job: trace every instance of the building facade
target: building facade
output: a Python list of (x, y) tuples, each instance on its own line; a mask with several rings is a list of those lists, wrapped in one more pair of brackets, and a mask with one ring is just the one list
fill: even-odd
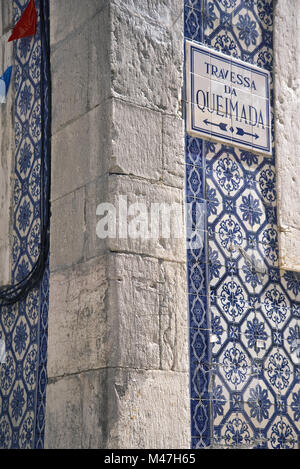
[[(0, 366), (0, 448), (228, 448), (299, 449), (300, 439), (300, 241), (299, 138), (296, 126), (299, 104), (299, 0), (262, 0), (34, 0), (39, 19), (35, 36), (7, 43), (11, 30), (28, 4), (27, 0), (1, 0), (1, 68), (13, 65), (13, 83), (5, 105), (1, 104), (0, 271), (0, 339), (6, 348)], [(267, 155), (187, 133), (186, 129), (187, 85), (185, 46), (187, 40), (270, 72), (272, 153)]]

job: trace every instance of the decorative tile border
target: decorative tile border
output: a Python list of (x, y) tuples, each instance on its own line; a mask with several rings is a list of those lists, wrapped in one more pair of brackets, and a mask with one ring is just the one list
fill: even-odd
[[(213, 142), (186, 136), (186, 193), (188, 202), (194, 201), (194, 207), (187, 215), (195, 227), (194, 236), (200, 236), (204, 243), (202, 249), (194, 249), (191, 245), (187, 252), (190, 325), (190, 340), (192, 447), (261, 448), (300, 448), (300, 363), (299, 350), (300, 328), (300, 275), (279, 270), (276, 204), (276, 180), (274, 144), (271, 158)], [(263, 68), (271, 73), (271, 105), (273, 105), (272, 70), (273, 60), (272, 37), (273, 13), (271, 0), (185, 0), (185, 37), (227, 54)], [(206, 208), (206, 221), (199, 230), (197, 226), (197, 203)], [(274, 142), (274, 124), (272, 120), (272, 137)]]

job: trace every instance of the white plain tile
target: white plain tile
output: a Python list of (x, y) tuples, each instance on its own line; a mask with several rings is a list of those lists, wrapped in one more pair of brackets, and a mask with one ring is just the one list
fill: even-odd
[(208, 107), (209, 109), (209, 105), (207, 97), (207, 91), (210, 95), (211, 83), (211, 82), (208, 78), (202, 77), (194, 74), (190, 76), (194, 83), (194, 92), (192, 97), (191, 95), (191, 99), (193, 103), (197, 104), (197, 92), (200, 91), (199, 96), (198, 102), (201, 107)]
[(209, 66), (206, 64), (210, 64), (210, 58), (210, 53), (206, 51), (194, 51), (193, 54), (194, 59), (193, 64), (193, 70), (190, 71), (200, 76), (206, 77), (208, 78), (210, 77), (210, 73), (208, 73), (210, 68), (210, 65)]
[(253, 71), (252, 72), (252, 76), (251, 80), (255, 82), (255, 84), (256, 90), (252, 89), (252, 94), (257, 95), (265, 98), (269, 98), (268, 90), (267, 89), (269, 86), (270, 89), (270, 82), (268, 86), (268, 78), (268, 74), (267, 71), (263, 70), (263, 74)]

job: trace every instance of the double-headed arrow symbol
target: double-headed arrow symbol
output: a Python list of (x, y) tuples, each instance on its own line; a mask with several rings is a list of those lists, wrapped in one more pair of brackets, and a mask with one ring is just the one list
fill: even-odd
[[(207, 125), (213, 125), (216, 127), (220, 127), (218, 128), (225, 131), (223, 132), (227, 132), (227, 124), (224, 123), (226, 122), (222, 122), (219, 124), (215, 124), (214, 122), (210, 122), (208, 119), (206, 119), (202, 122)], [(237, 127), (236, 130), (236, 135), (241, 135), (241, 136), (245, 135), (249, 135), (257, 140), (259, 137), (259, 135), (255, 134), (250, 133), (252, 132), (247, 132), (243, 129), (240, 128), (242, 127)], [(234, 131), (233, 127), (232, 127), (228, 130)]]
[[(228, 131), (226, 123), (221, 123), (219, 124), (211, 122), (207, 119), (206, 118), (203, 122), (207, 125), (212, 125), (220, 128), (220, 130), (222, 130), (226, 132)], [(253, 134), (249, 132), (244, 131), (242, 128), (237, 127), (236, 130), (236, 135), (242, 136), (247, 135), (252, 136), (256, 139), (260, 138), (258, 134)], [(228, 130), (234, 131), (234, 129), (232, 127)]]

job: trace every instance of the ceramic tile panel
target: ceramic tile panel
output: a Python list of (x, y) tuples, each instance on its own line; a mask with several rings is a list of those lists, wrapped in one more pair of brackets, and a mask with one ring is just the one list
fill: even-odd
[[(273, 63), (273, 0), (186, 0), (184, 4), (185, 12), (185, 39), (201, 43), (211, 50), (210, 65), (215, 50), (258, 67), (253, 73), (249, 72), (249, 79), (255, 80), (255, 86), (247, 96), (242, 88), (238, 90), (251, 107), (262, 110), (261, 116), (253, 112), (248, 120), (231, 112), (231, 116), (242, 133), (249, 132), (255, 141), (254, 125), (261, 119), (260, 125), (255, 127), (255, 132), (263, 133), (263, 127), (270, 127), (272, 138), (272, 156), (268, 157), (237, 145), (218, 143), (186, 134), (186, 184), (188, 200), (192, 200), (201, 207), (201, 247), (187, 250), (190, 328), (191, 418), (191, 444), (193, 448), (300, 449), (300, 274), (279, 270), (279, 259), (276, 202), (276, 168), (275, 164), (272, 67)], [(219, 104), (219, 121), (208, 110), (216, 110), (217, 104), (212, 100), (203, 120), (209, 118), (210, 126), (220, 124), (225, 116)], [(269, 97), (263, 94), (266, 77), (265, 72), (270, 72), (270, 84)], [(209, 90), (218, 91), (221, 82), (215, 76)], [(200, 77), (205, 77), (205, 62), (201, 70), (196, 70)], [(190, 213), (190, 218), (195, 221), (197, 212), (195, 208)], [(267, 109), (270, 103), (270, 115)]]
[[(14, 115), (15, 137), (15, 155), (12, 235), (13, 239), (12, 256), (12, 274), (13, 286), (23, 281), (35, 266), (41, 251), (42, 212), (48, 203), (45, 199), (46, 190), (41, 190), (42, 171), (44, 171), (44, 184), (49, 178), (48, 157), (47, 127), (49, 115), (49, 71), (47, 63), (49, 31), (48, 26), (48, 0), (35, 0), (38, 16), (37, 32), (35, 36), (22, 39), (14, 42), (14, 86), (15, 98)], [(45, 404), (47, 377), (47, 346), (49, 287), (49, 270), (47, 262), (43, 276), (39, 283), (30, 289), (25, 298), (9, 306), (0, 306), (0, 337), (6, 341), (6, 358), (0, 369), (0, 449), (25, 449), (42, 448), (44, 444)], [(19, 19), (27, 4), (24, 0), (13, 0), (14, 24)]]

